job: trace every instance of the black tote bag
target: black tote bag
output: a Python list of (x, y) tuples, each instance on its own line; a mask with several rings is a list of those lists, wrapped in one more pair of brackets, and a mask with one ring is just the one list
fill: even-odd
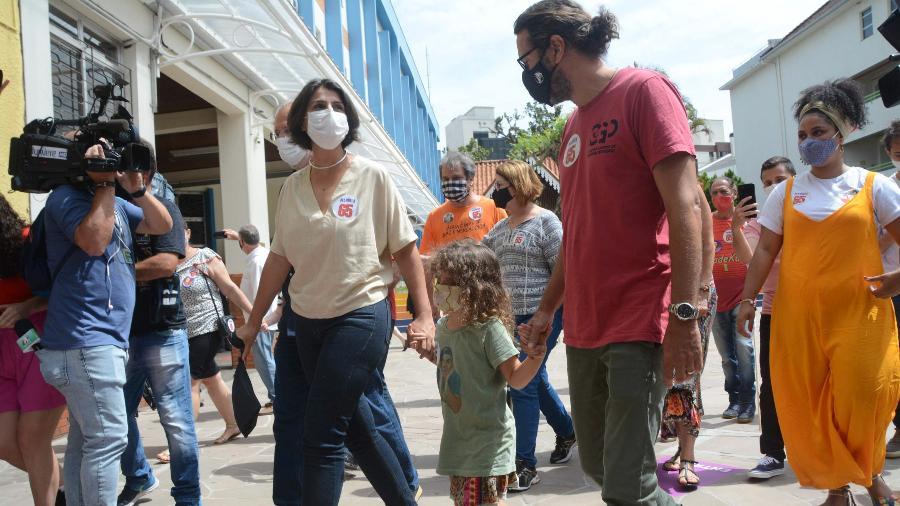
[[(245, 438), (253, 431), (257, 423), (258, 416), (261, 409), (261, 405), (255, 393), (242, 356), (235, 370), (232, 387), (232, 401), (235, 418), (238, 427)], [(235, 339), (234, 345), (243, 351), (244, 345), (240, 340)]]

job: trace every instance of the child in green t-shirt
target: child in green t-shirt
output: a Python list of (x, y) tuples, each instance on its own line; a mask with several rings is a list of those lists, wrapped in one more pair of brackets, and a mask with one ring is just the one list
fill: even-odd
[(441, 399), (444, 422), (437, 472), (451, 477), (451, 495), (456, 505), (463, 506), (503, 503), (509, 482), (515, 479), (515, 426), (512, 413), (506, 402), (506, 385), (524, 389), (541, 367), (544, 349), (520, 362), (508, 330), (510, 326), (509, 298), (502, 284), (499, 262), (491, 250), (470, 240), (464, 240), (447, 245), (432, 258), (431, 268), (436, 277), (434, 297), (436, 305), (446, 315), (436, 325), (437, 381)]

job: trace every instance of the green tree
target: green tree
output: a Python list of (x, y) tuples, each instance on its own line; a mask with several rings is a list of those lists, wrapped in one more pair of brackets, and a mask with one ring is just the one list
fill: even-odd
[[(533, 160), (539, 162), (548, 157), (557, 158), (566, 119), (562, 112), (561, 106), (549, 107), (536, 102), (530, 102), (525, 105), (523, 113), (515, 110), (511, 113), (504, 113), (496, 119), (493, 131), (497, 136), (506, 140), (511, 146), (509, 158), (528, 162)], [(526, 126), (519, 126), (524, 122)]]
[(468, 144), (459, 148), (458, 151), (467, 154), (475, 161), (482, 161), (488, 159), (491, 153), (491, 150), (480, 145), (475, 138), (469, 140)]

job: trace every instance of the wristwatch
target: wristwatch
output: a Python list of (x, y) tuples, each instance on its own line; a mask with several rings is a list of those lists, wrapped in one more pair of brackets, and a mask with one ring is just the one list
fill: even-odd
[(131, 197), (136, 199), (137, 198), (143, 197), (145, 194), (147, 189), (146, 186), (142, 187), (138, 190), (129, 194)]
[(668, 308), (669, 312), (682, 321), (687, 321), (699, 319), (699, 310), (692, 304), (685, 302), (671, 304)]

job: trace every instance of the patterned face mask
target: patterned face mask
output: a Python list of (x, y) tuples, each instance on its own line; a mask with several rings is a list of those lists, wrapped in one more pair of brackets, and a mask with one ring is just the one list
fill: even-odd
[(825, 140), (821, 140), (808, 138), (799, 144), (799, 149), (803, 162), (814, 167), (822, 167), (837, 149), (838, 145), (836, 138), (839, 132), (836, 132), (832, 138)]
[(460, 287), (451, 285), (447, 285), (436, 283), (434, 286), (434, 302), (438, 309), (447, 314), (460, 308), (459, 295), (460, 297)]
[(469, 182), (465, 179), (452, 179), (454, 180), (443, 181), (441, 184), (441, 189), (444, 196), (447, 200), (458, 202), (465, 200), (469, 193)]

